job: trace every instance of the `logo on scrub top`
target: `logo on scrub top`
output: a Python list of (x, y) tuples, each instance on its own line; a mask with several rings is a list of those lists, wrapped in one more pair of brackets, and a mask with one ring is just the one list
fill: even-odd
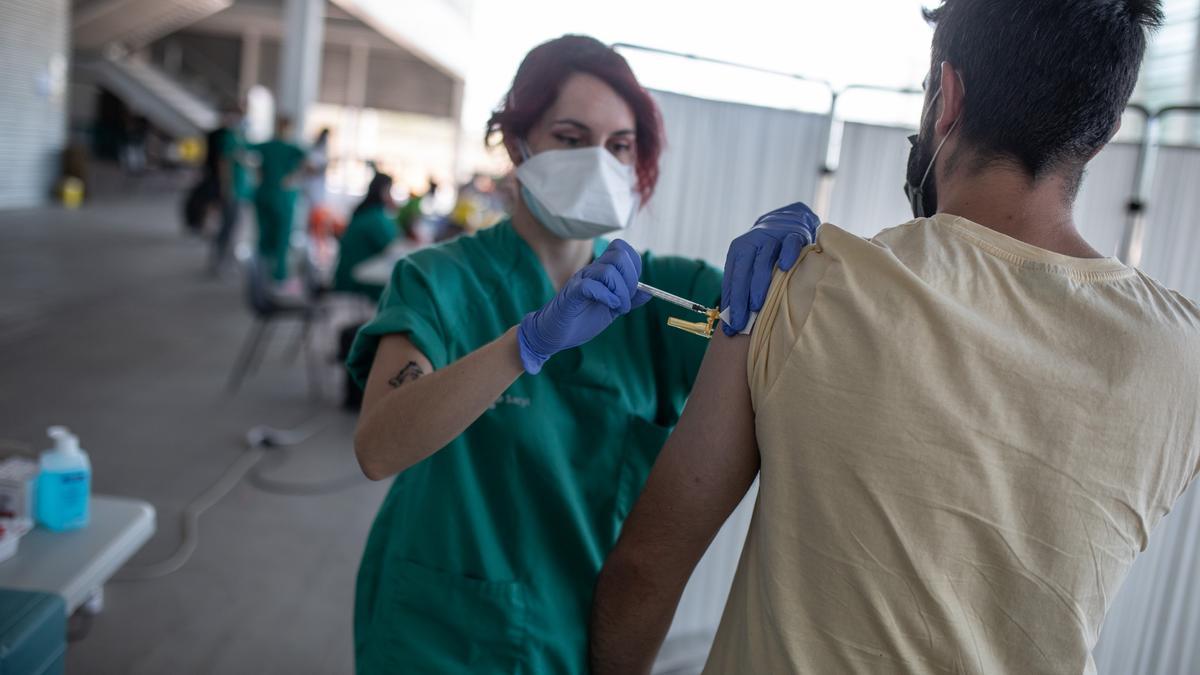
[(527, 408), (531, 406), (531, 399), (527, 397), (521, 397), (508, 394), (503, 394), (490, 406), (489, 410), (494, 410), (501, 406), (514, 406), (523, 409)]

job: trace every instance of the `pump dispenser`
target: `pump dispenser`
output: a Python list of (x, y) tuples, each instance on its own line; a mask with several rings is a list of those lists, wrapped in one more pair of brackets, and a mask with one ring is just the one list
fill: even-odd
[(42, 453), (40, 457), (40, 473), (38, 478), (36, 494), (36, 513), (38, 524), (50, 530), (62, 531), (80, 528), (88, 525), (89, 513), (91, 468), (87, 454), (80, 448), (78, 438), (65, 427), (56, 426), (48, 428), (48, 436), (55, 441), (55, 447)]

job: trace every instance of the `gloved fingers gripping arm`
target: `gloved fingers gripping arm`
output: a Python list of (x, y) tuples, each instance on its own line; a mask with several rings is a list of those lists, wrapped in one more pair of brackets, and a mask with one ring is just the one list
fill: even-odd
[[(792, 233), (787, 235), (783, 241), (779, 258), (778, 267), (784, 271), (790, 271), (798, 261), (803, 251), (803, 249), (815, 241), (815, 235), (809, 236), (803, 233)], [(761, 309), (761, 305), (765, 302), (765, 294), (762, 302), (757, 309)]]
[(767, 213), (759, 218), (752, 229), (732, 242), (726, 259), (725, 274), (722, 286), (722, 309), (729, 311), (729, 322), (721, 324), (726, 335), (734, 335), (745, 329), (751, 312), (760, 311), (765, 302), (774, 269), (790, 270), (796, 263), (805, 247), (814, 242), (820, 220), (804, 203), (796, 203)]

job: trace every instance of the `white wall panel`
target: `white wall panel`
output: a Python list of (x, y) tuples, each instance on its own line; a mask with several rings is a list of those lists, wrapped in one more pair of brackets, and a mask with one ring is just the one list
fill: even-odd
[(4, 0), (0, 5), (0, 208), (17, 208), (34, 206), (45, 202), (49, 197), (53, 183), (59, 172), (61, 151), (65, 143), (66, 125), (66, 78), (68, 50), (68, 20), (69, 4), (67, 0)]

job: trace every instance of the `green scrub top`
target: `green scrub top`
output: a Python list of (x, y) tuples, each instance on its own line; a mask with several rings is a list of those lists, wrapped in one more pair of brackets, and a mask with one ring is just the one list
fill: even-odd
[(278, 192), (283, 191), (294, 192), (296, 188), (292, 186), (284, 186), (284, 180), (302, 165), (306, 156), (305, 151), (295, 144), (278, 139), (274, 139), (251, 147), (261, 156), (259, 190), (264, 191)]
[(249, 147), (246, 142), (240, 130), (235, 128), (229, 128), (222, 136), (222, 153), (224, 157), (228, 157), (232, 166), (232, 176), (233, 186), (236, 198), (243, 201), (253, 200), (253, 189), (249, 174), (245, 166), (244, 154)]
[(339, 256), (334, 276), (333, 285), (336, 291), (365, 295), (377, 302), (383, 290), (382, 286), (361, 283), (354, 278), (353, 271), (358, 264), (385, 251), (390, 243), (397, 238), (397, 227), (395, 222), (386, 212), (383, 206), (374, 206), (362, 210), (354, 215), (342, 236), (339, 245)]
[[(595, 579), (688, 397), (708, 341), (665, 326), (668, 315), (697, 320), (699, 316), (654, 300), (616, 321), (590, 343), (552, 356), (539, 376), (523, 375), (475, 422), (447, 447), (397, 476), (372, 526), (358, 574), (354, 625), (357, 673), (587, 673), (587, 622)], [(347, 364), (358, 383), (365, 383), (381, 335), (403, 333), (440, 369), (495, 339), (556, 293), (534, 253), (507, 221), (489, 229), (414, 254), (398, 262), (375, 319), (359, 332)], [(719, 299), (721, 272), (703, 262), (644, 253), (642, 281), (679, 295), (712, 304)], [(608, 245), (597, 240), (596, 255)]]

